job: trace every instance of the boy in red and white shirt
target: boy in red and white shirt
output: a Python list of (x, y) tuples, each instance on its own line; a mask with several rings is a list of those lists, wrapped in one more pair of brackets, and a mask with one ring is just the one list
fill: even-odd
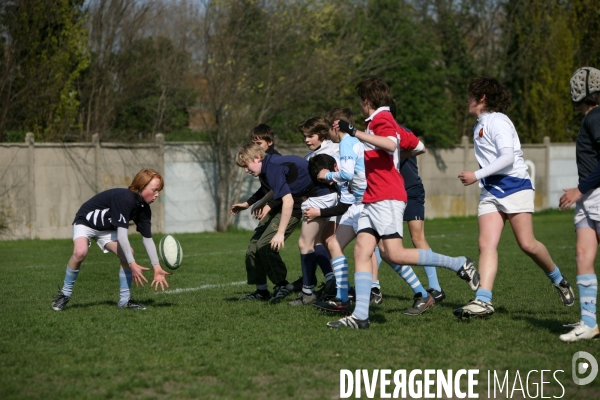
[[(397, 169), (395, 156), (401, 140), (400, 132), (402, 128), (397, 124), (389, 110), (391, 98), (389, 88), (385, 82), (376, 78), (367, 78), (356, 87), (360, 100), (360, 107), (366, 119), (366, 132), (357, 131), (355, 127), (344, 121), (335, 121), (334, 126), (361, 140), (365, 146), (365, 167), (367, 186), (363, 200), (365, 205), (358, 222), (358, 233), (354, 252), (355, 269), (356, 304), (352, 315), (326, 324), (331, 328), (349, 327), (355, 329), (367, 329), (371, 325), (368, 318), (371, 283), (373, 279), (371, 257), (378, 242), (382, 258), (389, 263), (429, 266), (436, 265), (455, 271), (460, 278), (468, 282), (472, 290), (476, 290), (479, 285), (479, 276), (471, 259), (467, 257), (451, 257), (418, 249), (405, 249), (402, 244), (403, 226), (403, 214), (407, 200), (403, 179)], [(424, 151), (424, 145), (420, 141), (411, 153), (417, 154)]]

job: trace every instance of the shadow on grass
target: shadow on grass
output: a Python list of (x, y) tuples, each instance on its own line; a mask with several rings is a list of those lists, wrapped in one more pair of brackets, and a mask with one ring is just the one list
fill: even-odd
[[(118, 309), (118, 303), (114, 301), (104, 300), (106, 301), (100, 301), (84, 303), (79, 303), (67, 306), (72, 309), (81, 308), (87, 308), (101, 306), (105, 305), (108, 306), (112, 306)], [(140, 304), (147, 307), (171, 307), (175, 305), (175, 304), (168, 302), (161, 302), (159, 303), (154, 300), (151, 299), (140, 302)]]
[(537, 318), (526, 316), (517, 316), (513, 319), (521, 321), (525, 321), (534, 326), (540, 328), (546, 329), (548, 332), (556, 335), (565, 333), (568, 329), (563, 326), (563, 324), (555, 319), (545, 319)]

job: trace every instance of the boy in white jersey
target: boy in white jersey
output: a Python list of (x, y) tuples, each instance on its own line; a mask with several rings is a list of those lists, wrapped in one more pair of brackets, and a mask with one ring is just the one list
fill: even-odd
[(509, 221), (520, 248), (545, 272), (558, 292), (563, 303), (567, 306), (573, 305), (574, 297), (570, 284), (554, 263), (546, 247), (534, 237), (532, 215), (534, 211), (534, 189), (525, 165), (518, 135), (510, 119), (504, 114), (509, 106), (511, 98), (510, 92), (493, 77), (478, 77), (471, 82), (468, 88), (469, 113), (478, 118), (473, 137), (475, 154), (481, 168), (476, 171), (463, 171), (458, 177), (465, 186), (480, 181), (481, 192), (478, 212), (480, 257), (479, 261), (480, 287), (477, 291), (475, 299), (463, 307), (456, 309), (453, 313), (460, 319), (489, 316), (495, 312), (491, 302), (493, 286), (498, 268), (498, 255), (497, 248), (506, 221)]
[[(381, 256), (387, 263), (426, 265), (439, 265), (457, 272), (458, 276), (467, 281), (473, 290), (477, 289), (479, 281), (478, 274), (471, 259), (464, 257), (450, 257), (417, 249), (405, 249), (402, 244), (403, 214), (407, 199), (403, 180), (395, 165), (394, 154), (398, 147), (398, 125), (389, 111), (390, 91), (386, 83), (376, 78), (370, 78), (363, 81), (356, 87), (360, 100), (361, 109), (366, 119), (366, 132), (357, 131), (353, 126), (341, 121), (334, 123), (334, 128), (339, 128), (362, 141), (365, 146), (365, 170), (367, 185), (363, 198), (364, 207), (358, 221), (358, 233), (354, 252), (355, 268), (356, 305), (352, 315), (327, 323), (330, 328), (348, 327), (355, 329), (367, 329), (371, 325), (368, 316), (371, 284), (373, 276), (371, 259), (376, 245), (380, 243)], [(424, 149), (421, 143), (417, 151)]]
[(576, 245), (577, 283), (580, 301), (581, 319), (570, 332), (560, 335), (560, 340), (568, 342), (596, 338), (600, 336), (596, 315), (596, 310), (598, 283), (594, 268), (594, 263), (600, 241), (600, 109), (600, 69), (585, 67), (576, 71), (570, 82), (573, 105), (577, 111), (581, 112), (584, 116), (576, 141), (576, 156), (579, 179), (578, 188), (564, 189), (565, 193), (560, 199), (560, 208), (565, 211), (575, 202), (576, 206), (574, 221), (577, 239)]
[[(329, 254), (322, 244), (322, 238), (326, 238), (332, 235), (335, 229), (335, 223), (323, 218), (318, 218), (311, 220), (304, 218), (301, 227), (301, 232), (298, 244), (300, 251), (303, 283), (302, 289), (295, 300), (288, 302), (288, 305), (297, 306), (313, 304), (318, 298), (314, 291), (316, 283), (316, 269), (319, 264), (326, 280), (325, 291), (335, 291), (335, 279), (332, 268)], [(337, 162), (339, 158), (338, 144), (334, 143), (327, 139), (328, 131), (328, 126), (322, 117), (314, 117), (304, 121), (298, 126), (298, 130), (303, 134), (306, 144), (310, 151), (304, 158), (308, 161), (317, 154), (326, 154), (332, 156)], [(332, 188), (329, 194), (317, 197), (310, 197), (302, 203), (302, 213), (309, 207), (318, 208), (326, 208), (337, 204), (338, 195), (336, 190)]]

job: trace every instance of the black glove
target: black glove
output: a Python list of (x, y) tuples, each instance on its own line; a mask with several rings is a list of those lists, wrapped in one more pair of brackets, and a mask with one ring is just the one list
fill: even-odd
[(338, 124), (341, 131), (348, 133), (349, 135), (353, 137), (356, 135), (357, 129), (351, 124), (343, 120), (339, 120)]

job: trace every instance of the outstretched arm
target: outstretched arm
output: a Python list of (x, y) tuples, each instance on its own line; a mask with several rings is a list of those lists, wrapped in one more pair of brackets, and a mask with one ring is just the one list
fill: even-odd
[(147, 253), (149, 257), (154, 270), (154, 278), (151, 284), (155, 289), (155, 291), (158, 290), (158, 286), (161, 286), (163, 292), (166, 285), (167, 289), (169, 286), (165, 276), (173, 274), (164, 270), (161, 268), (158, 258), (156, 248), (154, 241), (150, 238), (143, 237), (143, 243)]
[(117, 227), (117, 239), (118, 245), (123, 253), (125, 257), (129, 267), (132, 272), (132, 278), (137, 287), (139, 285), (144, 286), (143, 281), (147, 282), (147, 280), (143, 274), (143, 271), (150, 269), (141, 266), (136, 263), (132, 253), (130, 244), (128, 238), (128, 233), (127, 228), (121, 227)]
[(354, 126), (349, 124), (343, 120), (336, 120), (333, 124), (333, 129), (339, 129), (357, 138), (363, 142), (370, 144), (379, 148), (391, 152), (395, 152), (397, 145), (397, 139), (391, 136), (383, 136), (371, 135), (362, 131), (357, 130)]

